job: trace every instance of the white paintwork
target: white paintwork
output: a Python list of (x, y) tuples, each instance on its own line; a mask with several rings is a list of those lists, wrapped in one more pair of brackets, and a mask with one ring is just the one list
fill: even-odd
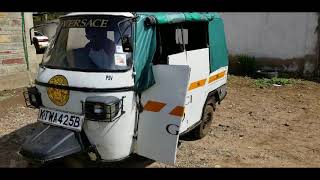
[[(84, 101), (87, 97), (94, 96), (114, 96), (120, 98), (124, 97), (124, 108), (125, 114), (119, 119), (113, 122), (97, 122), (85, 120), (84, 123), (83, 129), (91, 143), (96, 146), (99, 153), (102, 159), (111, 161), (127, 157), (132, 151), (132, 147), (135, 119), (135, 112), (136, 112), (134, 91), (106, 93), (94, 93), (74, 91), (70, 91), (69, 101), (63, 106), (57, 106), (51, 102), (47, 94), (47, 88), (42, 86), (37, 85), (38, 90), (40, 91), (43, 104), (46, 107), (68, 112), (82, 114), (82, 105), (81, 101)], [(69, 86), (80, 87), (103, 88), (127, 87), (133, 85), (132, 70), (122, 73), (94, 73), (58, 70), (46, 68), (47, 69), (40, 68), (38, 75), (37, 80), (41, 82), (47, 83), (50, 78), (56, 75), (64, 75), (68, 81)], [(112, 81), (106, 80), (106, 75), (112, 75), (113, 77)]]
[[(185, 117), (183, 121), (182, 122), (180, 132), (184, 131), (189, 127), (200, 121), (202, 113), (203, 104), (204, 104), (207, 96), (206, 95), (204, 86), (188, 91), (187, 94), (188, 102), (185, 107)], [(189, 85), (194, 82), (204, 79), (208, 78), (209, 74), (209, 51), (208, 47), (203, 49), (194, 50), (190, 51), (187, 51), (187, 60), (188, 64), (191, 69), (189, 84)]]
[[(69, 71), (57, 69), (41, 68), (40, 67), (37, 79), (38, 81), (47, 83), (53, 76), (59, 74), (63, 74), (68, 80), (69, 86), (81, 87), (100, 88), (116, 88), (133, 86), (134, 82), (132, 76), (132, 69), (125, 72), (89, 72)], [(107, 75), (111, 76), (114, 78), (111, 80), (106, 80)]]
[[(116, 88), (129, 87), (134, 85), (132, 74), (132, 69), (126, 72), (118, 73), (104, 73), (86, 72), (68, 71), (56, 69), (40, 68), (38, 78), (37, 76), (37, 81), (46, 83), (55, 75), (61, 75), (65, 76), (68, 81), (68, 85), (72, 87), (77, 87), (98, 88)], [(70, 112), (81, 113), (82, 109), (81, 101), (85, 101), (86, 96), (76, 97), (74, 93), (70, 93), (70, 97), (67, 103), (63, 106), (58, 106), (51, 102), (50, 98), (46, 94), (42, 94), (42, 98), (44, 106), (67, 111)], [(106, 80), (107, 75), (113, 77), (112, 80)], [(38, 88), (44, 88), (43, 86)]]
[(169, 134), (166, 130), (167, 124), (174, 124), (180, 127), (182, 117), (170, 115), (171, 110), (177, 106), (184, 106), (189, 77), (190, 69), (188, 66), (164, 65), (155, 65), (153, 68), (156, 84), (151, 87), (143, 93), (141, 99), (144, 106), (148, 100), (162, 102), (166, 104), (160, 112), (143, 111), (140, 115), (138, 126), (137, 153), (140, 155), (168, 164), (174, 164), (176, 159), (176, 150), (178, 138), (178, 135)]
[(74, 13), (70, 13), (62, 17), (78, 16), (81, 15), (105, 15), (120, 16), (129, 17), (133, 17), (135, 16), (131, 13), (127, 12), (78, 12)]

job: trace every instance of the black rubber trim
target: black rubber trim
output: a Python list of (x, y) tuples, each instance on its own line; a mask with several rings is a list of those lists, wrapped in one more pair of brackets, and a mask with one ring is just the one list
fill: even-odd
[(40, 82), (36, 80), (35, 79), (35, 84), (38, 85), (48, 87), (52, 87), (52, 88), (68, 90), (74, 91), (87, 92), (119, 92), (132, 91), (134, 90), (134, 86), (129, 87), (113, 88), (95, 88), (79, 87), (65, 86), (52, 84)]
[[(180, 133), (179, 134), (179, 139), (180, 137), (183, 138), (183, 136), (184, 136), (193, 130), (199, 125), (200, 125), (202, 121), (201, 122), (201, 118), (200, 120), (188, 128), (184, 131)], [(184, 139), (180, 139), (178, 140), (182, 140)]]
[(131, 67), (126, 69), (120, 70), (112, 70), (96, 69), (90, 69), (74, 68), (68, 68), (58, 67), (46, 65), (43, 65), (42, 63), (38, 65), (40, 66), (38, 67), (45, 68), (43, 69), (47, 68), (52, 69), (65, 70), (69, 71), (84, 72), (101, 73), (117, 73), (126, 72), (130, 70), (132, 66), (129, 66)]

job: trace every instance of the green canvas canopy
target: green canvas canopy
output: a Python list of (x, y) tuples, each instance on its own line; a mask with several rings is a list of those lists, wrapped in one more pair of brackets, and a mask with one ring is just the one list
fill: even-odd
[[(225, 39), (224, 26), (223, 21), (220, 16), (216, 13), (167, 13), (159, 12), (157, 13), (137, 13), (138, 18), (134, 30), (135, 34), (134, 39), (134, 66), (136, 74), (135, 83), (135, 88), (138, 93), (141, 93), (156, 83), (154, 79), (152, 68), (152, 60), (156, 50), (156, 26), (162, 24), (168, 24), (197, 21), (207, 21), (209, 24), (209, 29), (210, 65), (210, 71), (212, 72), (220, 68), (228, 65), (228, 61), (227, 48)], [(145, 25), (145, 20), (151, 17), (155, 20), (154, 25), (148, 26)]]

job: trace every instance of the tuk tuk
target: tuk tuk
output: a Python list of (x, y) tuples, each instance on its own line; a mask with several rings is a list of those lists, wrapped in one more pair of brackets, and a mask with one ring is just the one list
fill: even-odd
[(223, 21), (217, 13), (128, 13), (112, 12), (94, 13), (85, 12), (83, 13), (71, 13), (61, 17), (56, 33), (44, 55), (35, 82), (35, 86), (29, 88), (25, 93), (25, 100), (28, 106), (39, 109), (37, 120), (43, 124), (23, 144), (19, 153), (28, 160), (44, 163), (78, 154), (86, 156), (95, 162), (111, 162), (123, 160), (134, 154), (167, 164), (175, 165), (178, 142), (182, 136), (187, 135), (200, 139), (207, 135), (214, 117), (215, 108), (224, 98), (227, 92), (226, 87), (228, 67), (228, 58)]

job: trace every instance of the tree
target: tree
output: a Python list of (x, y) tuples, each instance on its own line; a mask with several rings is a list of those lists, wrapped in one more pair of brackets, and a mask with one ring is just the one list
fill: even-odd
[[(56, 19), (68, 13), (69, 12), (38, 12), (33, 14), (34, 25), (36, 25), (46, 22), (44, 21), (48, 21)], [(46, 16), (47, 18), (44, 17)]]

